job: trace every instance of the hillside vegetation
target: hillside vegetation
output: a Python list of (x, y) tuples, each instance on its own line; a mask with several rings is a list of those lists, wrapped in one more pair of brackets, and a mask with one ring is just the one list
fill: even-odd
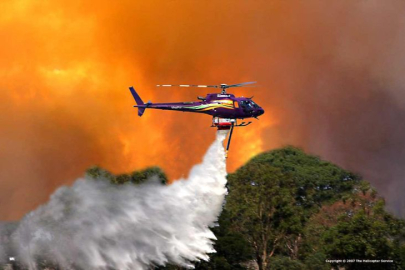
[[(395, 217), (385, 210), (385, 202), (369, 184), (359, 176), (294, 147), (286, 147), (259, 154), (235, 172), (228, 175), (228, 194), (224, 208), (218, 222), (219, 226), (212, 228), (217, 238), (215, 246), (217, 253), (210, 255), (210, 262), (198, 262), (195, 269), (207, 270), (221, 269), (257, 269), (261, 270), (300, 269), (405, 269), (405, 221)], [(161, 169), (154, 167), (132, 173), (115, 176), (96, 166), (87, 172), (93, 176), (106, 175), (113, 183), (120, 184), (130, 181), (136, 184), (142, 183), (152, 176), (167, 184), (167, 177)], [(351, 263), (350, 259), (373, 260), (391, 260), (394, 262), (366, 263)], [(177, 266), (170, 265), (165, 267), (158, 267), (155, 269), (183, 269)], [(341, 263), (330, 263), (326, 260), (341, 260)]]
[[(385, 202), (370, 185), (358, 176), (318, 157), (309, 155), (294, 147), (286, 147), (258, 155), (236, 171), (228, 176), (228, 186), (229, 192), (224, 209), (219, 219), (219, 227), (212, 228), (218, 239), (215, 247), (218, 253), (211, 255), (211, 261), (198, 263), (195, 269), (326, 269), (405, 269), (405, 223), (384, 210)], [(394, 262), (366, 263), (347, 263), (349, 259), (392, 260)], [(327, 260), (340, 260), (340, 263), (328, 263)], [(165, 269), (181, 269), (174, 266), (169, 266)]]
[[(283, 269), (323, 270), (336, 269), (405, 269), (405, 221), (395, 217), (385, 210), (385, 202), (369, 184), (360, 177), (318, 157), (307, 154), (301, 150), (293, 147), (287, 147), (259, 154), (233, 173), (229, 174), (227, 187), (229, 191), (223, 211), (218, 220), (218, 226), (212, 228), (217, 238), (215, 245), (217, 253), (211, 254), (209, 262), (196, 262), (196, 269), (202, 270), (253, 269), (265, 270), (270, 269), (278, 270)], [(106, 178), (115, 184), (133, 183), (138, 184), (147, 181), (158, 181), (166, 185), (167, 178), (163, 171), (156, 166), (128, 174), (114, 175), (99, 167), (94, 167), (87, 170), (87, 175), (94, 178)], [(392, 260), (392, 262), (366, 263), (352, 263), (350, 260)], [(151, 267), (151, 269), (163, 269), (174, 270), (183, 268), (173, 265), (162, 267)], [(44, 262), (39, 262), (39, 266), (50, 269), (57, 269)], [(329, 260), (339, 261), (334, 263)]]

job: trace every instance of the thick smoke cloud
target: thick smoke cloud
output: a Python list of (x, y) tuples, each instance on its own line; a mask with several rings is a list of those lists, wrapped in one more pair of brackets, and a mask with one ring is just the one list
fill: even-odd
[(255, 1), (235, 0), (213, 1), (124, 1), (112, 6), (109, 1), (60, 2), (3, 1), (0, 19), (0, 120), (2, 124), (0, 135), (0, 220), (16, 220), (39, 204), (44, 203), (55, 188), (78, 176), (89, 166), (97, 164), (115, 172), (129, 171), (151, 165), (159, 165), (174, 179), (180, 177), (195, 163), (213, 138), (208, 116), (154, 111), (147, 111), (142, 118), (137, 118), (127, 86), (134, 85), (143, 99), (155, 102), (194, 100), (196, 96), (206, 94), (198, 89), (156, 89), (153, 85), (165, 83), (236, 83), (244, 81), (259, 81), (259, 87), (235, 89), (234, 94), (250, 96), (267, 112), (247, 128), (236, 130), (228, 161), (229, 171), (235, 169), (257, 153), (287, 144), (297, 145), (365, 176), (386, 198), (398, 215), (404, 207), (403, 187), (404, 137), (403, 118), (405, 107), (404, 97), (405, 43), (405, 3), (396, 0), (340, 1)]
[(8, 256), (15, 256), (18, 261), (35, 269), (35, 260), (46, 260), (60, 264), (64, 269), (73, 266), (83, 269), (145, 269), (150, 265), (163, 265), (169, 262), (191, 268), (193, 261), (209, 259), (207, 253), (214, 252), (212, 240), (216, 238), (208, 227), (213, 226), (221, 211), (226, 191), (226, 178), (225, 157), (222, 143), (227, 131), (219, 131), (217, 138), (206, 154), (202, 163), (193, 167), (187, 179), (181, 179), (169, 186), (164, 186), (156, 179), (137, 186), (128, 184), (118, 186), (112, 184), (106, 179), (83, 178), (76, 181), (72, 187), (61, 187), (51, 197), (50, 201), (24, 217), (10, 237), (11, 241), (7, 246), (0, 242), (0, 250), (5, 247), (13, 252)]
[(307, 44), (303, 44), (300, 58), (294, 61), (293, 66), (298, 68), (291, 75), (296, 86), (290, 87), (286, 92), (289, 98), (281, 100), (281, 107), (289, 108), (287, 113), (279, 114), (281, 124), (266, 131), (267, 136), (273, 136), (271, 132), (279, 132), (279, 144), (297, 144), (312, 152), (320, 155), (362, 175), (375, 186), (380, 193), (386, 197), (389, 206), (395, 213), (404, 217), (405, 170), (401, 164), (405, 161), (405, 103), (404, 80), (400, 72), (405, 66), (405, 52), (403, 48), (405, 41), (404, 3), (393, 1), (383, 3), (376, 1), (360, 1), (355, 3), (343, 2), (334, 4), (328, 3), (311, 2), (305, 12), (295, 12), (297, 16), (305, 14), (309, 16), (308, 10), (314, 15), (303, 28), (303, 34), (311, 38)]

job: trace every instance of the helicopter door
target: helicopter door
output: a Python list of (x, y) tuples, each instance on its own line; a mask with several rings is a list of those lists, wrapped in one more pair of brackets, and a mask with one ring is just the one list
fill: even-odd
[(241, 109), (242, 108), (245, 110), (247, 110), (249, 106), (248, 105), (246, 101), (243, 100), (241, 101), (240, 102)]

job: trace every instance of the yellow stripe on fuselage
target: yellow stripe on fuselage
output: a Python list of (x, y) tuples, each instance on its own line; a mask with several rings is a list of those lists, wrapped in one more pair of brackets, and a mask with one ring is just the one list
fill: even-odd
[(226, 99), (223, 99), (219, 100), (213, 100), (210, 102), (216, 102), (226, 104), (233, 104), (233, 100)]
[(222, 104), (214, 104), (210, 106), (199, 110), (200, 111), (205, 111), (218, 108), (233, 109), (233, 106), (226, 105)]

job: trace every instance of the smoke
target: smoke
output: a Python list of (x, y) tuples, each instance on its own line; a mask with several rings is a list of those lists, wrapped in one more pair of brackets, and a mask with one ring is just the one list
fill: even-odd
[(6, 252), (4, 243), (2, 246), (1, 242), (5, 240), (1, 239), (2, 237), (3, 239), (4, 235), (8, 235), (7, 231), (6, 233), (4, 228), (6, 225), (0, 223), (0, 263), (6, 261)]
[(193, 268), (192, 261), (209, 260), (207, 253), (214, 252), (212, 240), (216, 238), (209, 229), (215, 222), (221, 211), (226, 189), (226, 177), (225, 158), (222, 143), (228, 131), (219, 131), (216, 139), (207, 152), (202, 163), (193, 167), (187, 179), (181, 179), (168, 186), (163, 186), (155, 178), (136, 186), (132, 184), (113, 185), (106, 179), (81, 178), (70, 187), (61, 187), (51, 197), (50, 201), (24, 217), (17, 228), (12, 234), (12, 247), (18, 260), (35, 269), (34, 262), (39, 259), (45, 259), (55, 262), (65, 268), (73, 265), (82, 269), (144, 269), (150, 265), (163, 265), (169, 262), (186, 267)]
[(141, 119), (137, 118), (127, 86), (134, 85), (143, 99), (158, 102), (190, 101), (207, 93), (201, 89), (155, 89), (153, 85), (165, 83), (179, 84), (184, 83), (210, 84), (258, 81), (258, 87), (233, 89), (235, 95), (252, 96), (267, 112), (246, 129), (234, 133), (232, 152), (228, 160), (228, 170), (232, 172), (255, 154), (288, 144), (298, 146), (362, 175), (375, 186), (398, 215), (405, 216), (404, 177), (405, 96), (403, 71), (405, 67), (405, 2), (400, 0), (334, 1), (313, 0), (299, 1), (258, 0), (186, 1), (125, 1), (112, 5), (110, 1), (57, 1), (40, 2), (32, 0), (17, 1), (3, 0), (0, 18), (0, 123), (0, 220), (17, 220), (46, 200), (57, 187), (71, 183), (86, 168), (96, 164), (117, 173), (154, 165), (160, 166), (175, 180), (196, 163), (213, 138), (206, 130), (210, 120), (208, 116), (162, 111), (146, 112)]

